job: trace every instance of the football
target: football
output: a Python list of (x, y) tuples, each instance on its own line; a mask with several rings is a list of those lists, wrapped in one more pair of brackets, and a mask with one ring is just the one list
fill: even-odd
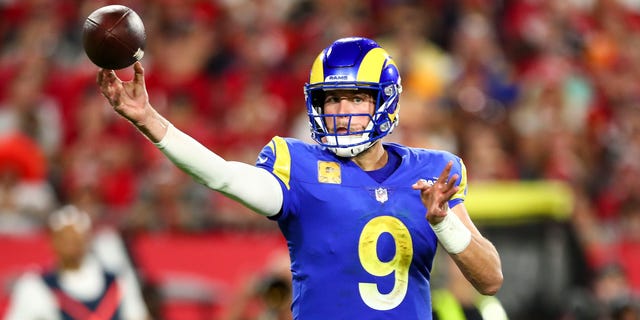
[(146, 35), (144, 25), (139, 15), (131, 9), (122, 5), (109, 5), (100, 8), (92, 12), (86, 19), (83, 27), (82, 38), (84, 50), (91, 62), (101, 68), (115, 70), (126, 68), (142, 58), (144, 54), (144, 50), (146, 39)]

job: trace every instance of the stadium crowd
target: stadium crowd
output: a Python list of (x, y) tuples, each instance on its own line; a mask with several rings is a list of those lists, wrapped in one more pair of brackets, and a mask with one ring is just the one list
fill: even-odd
[[(571, 186), (576, 204), (570, 220), (589, 270), (598, 276), (615, 274), (623, 279), (590, 286), (600, 301), (640, 296), (640, 4), (636, 1), (610, 0), (464, 0), (454, 1), (380, 0), (358, 1), (318, 0), (219, 0), (124, 0), (116, 2), (131, 7), (143, 18), (148, 36), (143, 60), (151, 101), (178, 127), (228, 159), (255, 162), (255, 155), (274, 134), (308, 139), (309, 132), (302, 88), (315, 55), (332, 40), (352, 34), (376, 39), (392, 54), (400, 69), (404, 88), (400, 126), (391, 138), (411, 146), (446, 149), (464, 158), (471, 181), (559, 179)], [(71, 203), (91, 214), (96, 223), (114, 226), (124, 233), (141, 231), (164, 232), (202, 232), (214, 229), (265, 230), (277, 228), (272, 222), (197, 184), (162, 157), (157, 149), (111, 111), (95, 85), (96, 68), (83, 54), (81, 32), (84, 20), (95, 8), (115, 2), (78, 0), (0, 0), (0, 233), (21, 233), (42, 228), (47, 214), (62, 203)], [(118, 71), (124, 78), (132, 75), (131, 69)]]

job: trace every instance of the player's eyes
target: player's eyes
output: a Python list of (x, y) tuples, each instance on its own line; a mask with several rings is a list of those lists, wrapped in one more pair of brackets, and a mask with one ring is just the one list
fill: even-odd
[(369, 100), (369, 96), (365, 94), (355, 94), (357, 95), (345, 96), (326, 96), (324, 102), (326, 104), (336, 104), (340, 103), (340, 101), (344, 99), (356, 104), (360, 104), (365, 102)]
[(351, 101), (358, 104), (365, 102), (367, 100), (365, 95), (356, 95), (352, 97)]
[(340, 102), (340, 97), (336, 96), (326, 96), (325, 99), (324, 103), (327, 104), (336, 104)]

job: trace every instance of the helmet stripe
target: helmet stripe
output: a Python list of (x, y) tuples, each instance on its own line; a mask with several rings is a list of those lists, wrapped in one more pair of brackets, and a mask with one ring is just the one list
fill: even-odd
[(324, 52), (317, 56), (317, 57), (314, 61), (311, 70), (310, 78), (310, 82), (308, 83), (312, 84), (319, 83), (324, 81), (323, 59)]
[(379, 82), (381, 77), (381, 73), (384, 65), (387, 61), (391, 64), (395, 64), (391, 58), (388, 55), (384, 49), (380, 48), (374, 48), (369, 51), (363, 59), (360, 66), (358, 70), (357, 81), (362, 82)]

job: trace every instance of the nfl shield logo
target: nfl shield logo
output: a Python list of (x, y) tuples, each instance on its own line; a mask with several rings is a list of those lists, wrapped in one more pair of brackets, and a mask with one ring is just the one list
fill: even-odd
[(383, 203), (387, 201), (388, 200), (388, 196), (387, 189), (381, 187), (376, 189), (375, 190), (375, 196), (377, 201), (381, 203)]

